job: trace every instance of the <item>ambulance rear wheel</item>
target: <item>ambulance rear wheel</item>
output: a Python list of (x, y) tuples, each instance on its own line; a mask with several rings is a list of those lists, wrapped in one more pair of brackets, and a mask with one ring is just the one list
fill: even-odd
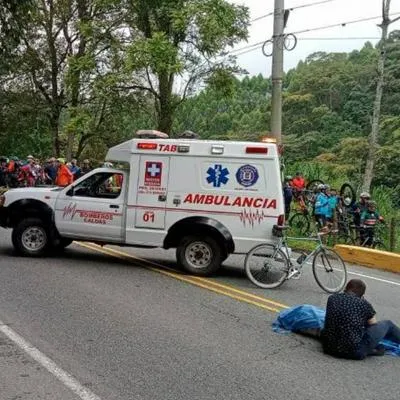
[(195, 275), (206, 276), (213, 274), (219, 269), (223, 260), (223, 252), (218, 242), (212, 237), (189, 236), (182, 239), (182, 240), (176, 251), (177, 260), (179, 265), (188, 272)]

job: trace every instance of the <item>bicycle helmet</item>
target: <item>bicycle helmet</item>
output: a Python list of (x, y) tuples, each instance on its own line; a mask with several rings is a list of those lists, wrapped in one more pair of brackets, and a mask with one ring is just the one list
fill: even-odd
[(326, 188), (324, 184), (318, 184), (317, 189), (320, 190), (325, 190)]
[(370, 199), (369, 198), (371, 197), (369, 193), (367, 192), (363, 192), (360, 194), (360, 198)]
[(110, 162), (104, 162), (103, 165), (104, 168), (113, 168), (113, 164)]
[(286, 176), (285, 179), (285, 181), (290, 181), (294, 178), (291, 176)]
[(377, 205), (375, 201), (368, 201), (367, 204), (368, 209), (370, 207), (376, 207)]

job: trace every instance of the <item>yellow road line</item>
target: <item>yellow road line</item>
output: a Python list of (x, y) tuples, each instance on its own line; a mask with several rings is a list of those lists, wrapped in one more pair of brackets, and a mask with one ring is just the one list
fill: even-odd
[[(213, 280), (206, 278), (188, 275), (186, 277), (205, 283), (211, 284), (215, 286), (235, 292), (239, 294), (244, 295), (263, 302), (267, 302), (276, 306), (283, 308), (288, 308), (288, 306), (284, 304), (259, 296), (253, 294), (236, 288), (232, 286), (225, 284), (221, 284)], [(175, 275), (182, 276), (174, 270), (168, 267), (153, 261), (149, 260), (127, 253), (107, 247), (105, 250), (109, 251), (121, 256), (134, 259), (141, 261), (146, 264), (152, 264), (163, 269), (160, 270), (157, 268), (148, 267), (148, 268), (158, 272), (165, 272), (165, 270), (171, 271)], [(95, 247), (101, 249), (105, 249), (100, 246), (93, 244), (89, 244)]]
[[(74, 242), (79, 246), (121, 259), (136, 260), (141, 262), (142, 266), (144, 266), (148, 269), (168, 276), (206, 289), (235, 299), (240, 301), (245, 302), (270, 311), (279, 312), (288, 306), (278, 302), (237, 289), (229, 285), (222, 284), (206, 278), (199, 277), (188, 275), (183, 275), (178, 273), (172, 269), (155, 262), (145, 259), (117, 250), (103, 247), (95, 244), (90, 243)], [(157, 265), (157, 268), (148, 266), (150, 264)]]

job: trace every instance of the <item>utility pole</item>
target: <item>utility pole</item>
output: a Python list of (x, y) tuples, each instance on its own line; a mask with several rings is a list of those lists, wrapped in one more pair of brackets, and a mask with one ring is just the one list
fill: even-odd
[(284, 32), (285, 19), (284, 0), (275, 0), (274, 7), (273, 43), (272, 64), (272, 97), (271, 120), (271, 135), (276, 138), (278, 144), (282, 144), (282, 90), (283, 70)]

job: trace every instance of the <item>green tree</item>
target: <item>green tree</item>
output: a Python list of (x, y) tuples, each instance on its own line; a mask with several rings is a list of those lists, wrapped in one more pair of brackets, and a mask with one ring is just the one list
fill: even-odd
[(159, 130), (170, 133), (173, 125), (173, 117), (177, 108), (187, 96), (192, 95), (197, 88), (199, 83), (208, 80), (216, 86), (226, 87), (237, 67), (232, 57), (222, 57), (221, 52), (226, 48), (247, 38), (247, 29), (249, 22), (248, 11), (246, 7), (234, 5), (224, 0), (126, 0), (127, 15), (132, 34), (130, 39), (132, 43), (129, 49), (127, 65), (129, 71), (141, 73), (141, 79), (129, 88), (133, 90), (145, 90), (153, 96), (157, 117), (157, 125)]

